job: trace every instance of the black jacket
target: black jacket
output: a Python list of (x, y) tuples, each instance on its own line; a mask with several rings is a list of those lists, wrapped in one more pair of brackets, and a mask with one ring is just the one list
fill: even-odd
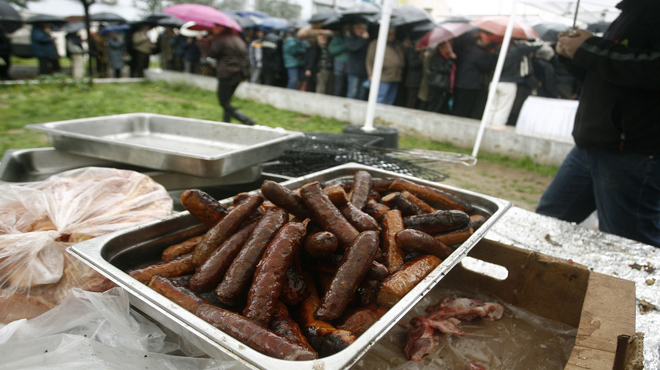
[(487, 89), (489, 80), (487, 80), (492, 74), (495, 68), (496, 54), (488, 54), (484, 48), (475, 44), (473, 44), (463, 49), (461, 53), (457, 53), (457, 66), (455, 86), (461, 89)]
[(581, 101), (577, 111), (573, 133), (577, 147), (592, 147), (638, 153), (649, 154), (660, 153), (660, 27), (656, 24), (660, 18), (660, 0), (625, 0), (617, 5), (623, 11), (602, 37), (593, 37), (585, 41), (575, 54), (572, 61), (563, 57), (568, 69), (583, 83)]
[(352, 34), (346, 38), (346, 52), (348, 57), (347, 66), (347, 74), (356, 75), (366, 78), (367, 76), (366, 65), (365, 65), (367, 50), (370, 40)]

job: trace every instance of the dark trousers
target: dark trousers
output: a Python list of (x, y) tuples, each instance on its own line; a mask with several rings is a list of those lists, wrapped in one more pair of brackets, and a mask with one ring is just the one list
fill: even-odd
[(481, 119), (484, 111), (488, 93), (486, 89), (469, 89), (455, 88), (454, 102), (452, 114), (458, 116), (477, 119)]
[(50, 58), (38, 57), (39, 67), (39, 75), (53, 74), (53, 73), (61, 71), (60, 70), (59, 58)]
[(537, 208), (537, 213), (561, 219), (566, 221), (579, 223), (586, 219), (593, 211), (598, 210), (599, 230), (660, 247), (660, 158), (656, 155), (633, 154), (590, 148), (583, 149), (575, 147), (567, 156), (553, 180), (542, 196)]
[(11, 59), (10, 55), (5, 55), (7, 56), (0, 56), (5, 62), (3, 65), (0, 65), (0, 80), (8, 80), (10, 79), (9, 74), (8, 72), (11, 66)]
[(243, 78), (242, 74), (239, 73), (225, 78), (218, 78), (217, 96), (220, 104), (222, 106), (224, 111), (223, 116), (223, 121), (229, 123), (232, 117), (236, 118), (244, 124), (254, 124), (255, 121), (246, 116), (231, 104), (231, 99)]
[(150, 55), (148, 54), (135, 51), (134, 60), (134, 66), (133, 77), (144, 77), (144, 70), (149, 67), (149, 59)]
[(428, 100), (427, 111), (439, 113), (449, 113), (449, 108), (448, 103), (450, 95), (449, 91), (441, 90), (436, 90), (429, 88), (428, 93)]

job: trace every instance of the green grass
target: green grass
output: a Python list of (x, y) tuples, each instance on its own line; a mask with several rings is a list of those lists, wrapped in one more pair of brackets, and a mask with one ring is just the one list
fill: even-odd
[[(66, 75), (42, 77), (39, 81), (48, 83), (30, 83), (23, 85), (0, 85), (0, 154), (9, 149), (18, 149), (50, 146), (45, 134), (32, 130), (24, 129), (24, 125), (30, 124), (129, 113), (142, 112), (217, 121), (222, 121), (222, 112), (214, 92), (181, 83), (152, 82), (95, 84), (91, 86), (80, 81), (72, 82), (66, 80)], [(341, 133), (347, 122), (315, 116), (308, 116), (241, 99), (233, 98), (233, 104), (262, 125), (296, 131)], [(535, 165), (530, 158), (518, 159), (484, 153), (479, 153), (479, 160), (497, 163), (513, 168), (547, 176), (554, 176), (558, 167)], [(414, 148), (470, 154), (470, 150), (458, 148), (448, 143), (421, 140), (401, 135), (398, 145), (402, 148)]]

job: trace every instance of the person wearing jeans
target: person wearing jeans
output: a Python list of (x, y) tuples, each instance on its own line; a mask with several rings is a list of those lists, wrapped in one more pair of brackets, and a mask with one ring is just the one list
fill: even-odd
[[(405, 54), (403, 48), (395, 39), (395, 29), (391, 28), (389, 32), (383, 60), (382, 71), (380, 79), (377, 102), (382, 104), (393, 105), (395, 101), (403, 74), (403, 70), (405, 66)], [(370, 81), (372, 76), (377, 43), (377, 40), (373, 40), (369, 44), (366, 57), (366, 68)]]
[(366, 23), (361, 22), (353, 25), (350, 34), (346, 39), (345, 45), (347, 56), (347, 97), (353, 99), (367, 100), (367, 90), (365, 83), (368, 78), (366, 68), (366, 54), (370, 39)]
[(575, 30), (569, 35), (560, 34), (556, 49), (561, 61), (572, 74), (583, 83), (581, 99), (576, 113), (573, 135), (576, 146), (565, 159), (553, 181), (543, 194), (537, 209), (537, 213), (579, 223), (597, 210), (599, 229), (660, 248), (660, 72), (660, 30), (655, 24), (660, 13), (660, 2), (653, 0), (624, 0), (616, 6), (623, 11), (600, 38), (584, 30)]

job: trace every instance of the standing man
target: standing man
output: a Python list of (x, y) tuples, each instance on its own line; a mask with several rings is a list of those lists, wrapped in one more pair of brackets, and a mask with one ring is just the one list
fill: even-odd
[(11, 66), (11, 57), (12, 49), (10, 36), (9, 36), (0, 23), (0, 80), (11, 80), (8, 72)]
[(43, 23), (38, 23), (33, 25), (31, 33), (31, 51), (33, 56), (38, 58), (39, 66), (39, 74), (42, 75), (55, 73), (60, 71), (59, 57), (53, 40), (50, 34), (50, 25)]
[(655, 246), (660, 248), (660, 28), (656, 25), (660, 16), (660, 2), (653, 0), (624, 0), (616, 6), (623, 11), (600, 38), (584, 30), (577, 30), (571, 35), (561, 34), (556, 49), (566, 67), (583, 85), (582, 95), (576, 115), (573, 133), (576, 145), (564, 161), (553, 181), (543, 195), (537, 209), (538, 213), (573, 222), (581, 222), (597, 209), (600, 230)]
[(370, 42), (370, 36), (365, 22), (356, 23), (352, 26), (350, 35), (346, 39), (347, 67), (347, 97), (352, 99), (367, 100), (367, 89), (364, 85), (368, 79), (366, 67), (366, 61), (367, 49)]
[(264, 31), (261, 29), (257, 29), (255, 33), (255, 39), (251, 41), (248, 50), (249, 50), (250, 70), (250, 82), (255, 83), (261, 83), (261, 75), (263, 64), (263, 55), (262, 44), (264, 35)]
[(132, 35), (132, 46), (134, 53), (135, 62), (134, 63), (134, 77), (144, 77), (144, 70), (149, 67), (150, 55), (155, 46), (148, 37), (147, 32), (149, 30), (149, 26), (143, 25)]
[[(395, 28), (390, 28), (388, 35), (382, 67), (382, 72), (380, 80), (378, 93), (377, 102), (383, 104), (390, 105), (394, 104), (403, 75), (403, 71), (405, 66), (405, 54), (403, 48), (396, 40)], [(377, 44), (377, 40), (373, 40), (369, 44), (366, 57), (366, 69), (368, 74), (368, 78), (371, 79), (373, 73), (373, 69)]]
[(298, 89), (298, 82), (304, 78), (303, 74), (304, 72), (304, 57), (309, 47), (307, 41), (297, 38), (295, 28), (287, 30), (283, 44), (283, 53), (284, 65), (287, 70), (288, 77), (287, 88), (290, 89)]
[(216, 73), (218, 80), (217, 96), (220, 104), (224, 110), (223, 121), (229, 123), (232, 117), (236, 118), (244, 124), (249, 125), (255, 125), (255, 120), (248, 117), (231, 104), (231, 99), (238, 85), (249, 76), (249, 64), (247, 48), (245, 43), (234, 29), (215, 24), (208, 38), (200, 40), (200, 48), (204, 51), (207, 56), (217, 60)]

